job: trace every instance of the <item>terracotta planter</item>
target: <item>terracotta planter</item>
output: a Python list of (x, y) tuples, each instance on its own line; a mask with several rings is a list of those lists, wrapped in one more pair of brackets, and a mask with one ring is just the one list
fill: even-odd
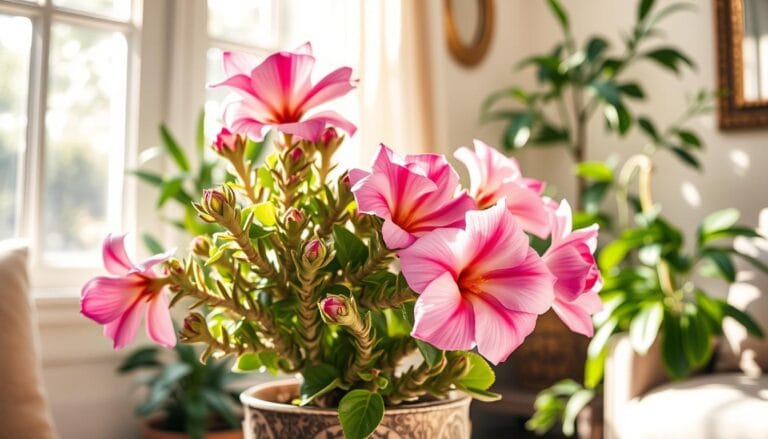
[[(162, 430), (158, 428), (159, 420), (156, 419), (145, 422), (142, 433), (142, 439), (189, 439), (190, 436), (186, 433)], [(243, 431), (239, 429), (235, 430), (223, 430), (207, 432), (204, 437), (206, 439), (243, 439)]]
[[(288, 438), (323, 439), (344, 438), (335, 410), (291, 405), (290, 401), (298, 396), (299, 380), (289, 379), (255, 386), (245, 391), (240, 397), (245, 409), (244, 431), (246, 439), (279, 439)], [(413, 404), (402, 407), (387, 409), (382, 422), (371, 437), (377, 439), (469, 439), (471, 431), (469, 417), (470, 398), (463, 395), (443, 401)]]

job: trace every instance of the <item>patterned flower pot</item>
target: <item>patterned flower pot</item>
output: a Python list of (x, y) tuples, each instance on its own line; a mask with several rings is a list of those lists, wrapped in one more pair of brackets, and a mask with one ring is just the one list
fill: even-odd
[[(318, 439), (340, 439), (344, 437), (338, 419), (336, 410), (311, 407), (300, 407), (289, 403), (298, 396), (299, 380), (291, 379), (257, 385), (247, 390), (239, 396), (245, 408), (244, 433), (246, 439), (272, 439), (295, 438)], [(371, 437), (375, 439), (469, 439), (471, 432), (469, 414), (470, 398), (463, 395), (448, 400), (413, 404), (387, 409), (380, 425)]]

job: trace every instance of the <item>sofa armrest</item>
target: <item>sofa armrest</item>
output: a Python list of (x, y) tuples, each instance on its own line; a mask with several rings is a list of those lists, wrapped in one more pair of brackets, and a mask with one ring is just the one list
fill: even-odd
[(626, 334), (620, 334), (613, 337), (609, 344), (605, 365), (604, 386), (604, 430), (606, 439), (616, 438), (617, 424), (620, 420), (621, 412), (628, 402), (634, 398), (643, 394), (668, 380), (662, 365), (660, 345), (658, 340), (643, 357), (635, 353)]

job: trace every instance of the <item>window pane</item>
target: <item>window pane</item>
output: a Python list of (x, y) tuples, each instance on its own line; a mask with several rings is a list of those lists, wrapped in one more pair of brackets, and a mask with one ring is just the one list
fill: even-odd
[(66, 24), (53, 24), (51, 36), (49, 91), (47, 104), (42, 241), (46, 258), (58, 264), (85, 264), (97, 260), (101, 241), (111, 227), (119, 227), (123, 153), (125, 140), (127, 44), (124, 34)]
[(19, 160), (26, 147), (27, 107), (32, 24), (28, 18), (0, 15), (0, 240), (14, 235), (16, 231), (17, 191)]
[(224, 40), (256, 47), (268, 48), (276, 45), (278, 41), (275, 41), (276, 31), (274, 24), (275, 0), (208, 0), (208, 32), (210, 36)]
[(96, 15), (101, 15), (119, 19), (126, 20), (130, 18), (131, 6), (131, 0), (53, 0), (55, 6), (81, 11)]

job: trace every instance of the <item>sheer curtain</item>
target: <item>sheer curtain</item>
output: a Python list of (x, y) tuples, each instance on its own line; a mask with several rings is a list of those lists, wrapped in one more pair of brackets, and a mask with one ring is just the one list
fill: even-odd
[(360, 102), (360, 139), (365, 153), (371, 154), (376, 150), (378, 143), (382, 142), (399, 151), (411, 153), (433, 151), (435, 146), (432, 112), (432, 98), (427, 25), (427, 2), (403, 0), (368, 0), (361, 2), (360, 21), (361, 26), (359, 75), (361, 79), (359, 94)]

